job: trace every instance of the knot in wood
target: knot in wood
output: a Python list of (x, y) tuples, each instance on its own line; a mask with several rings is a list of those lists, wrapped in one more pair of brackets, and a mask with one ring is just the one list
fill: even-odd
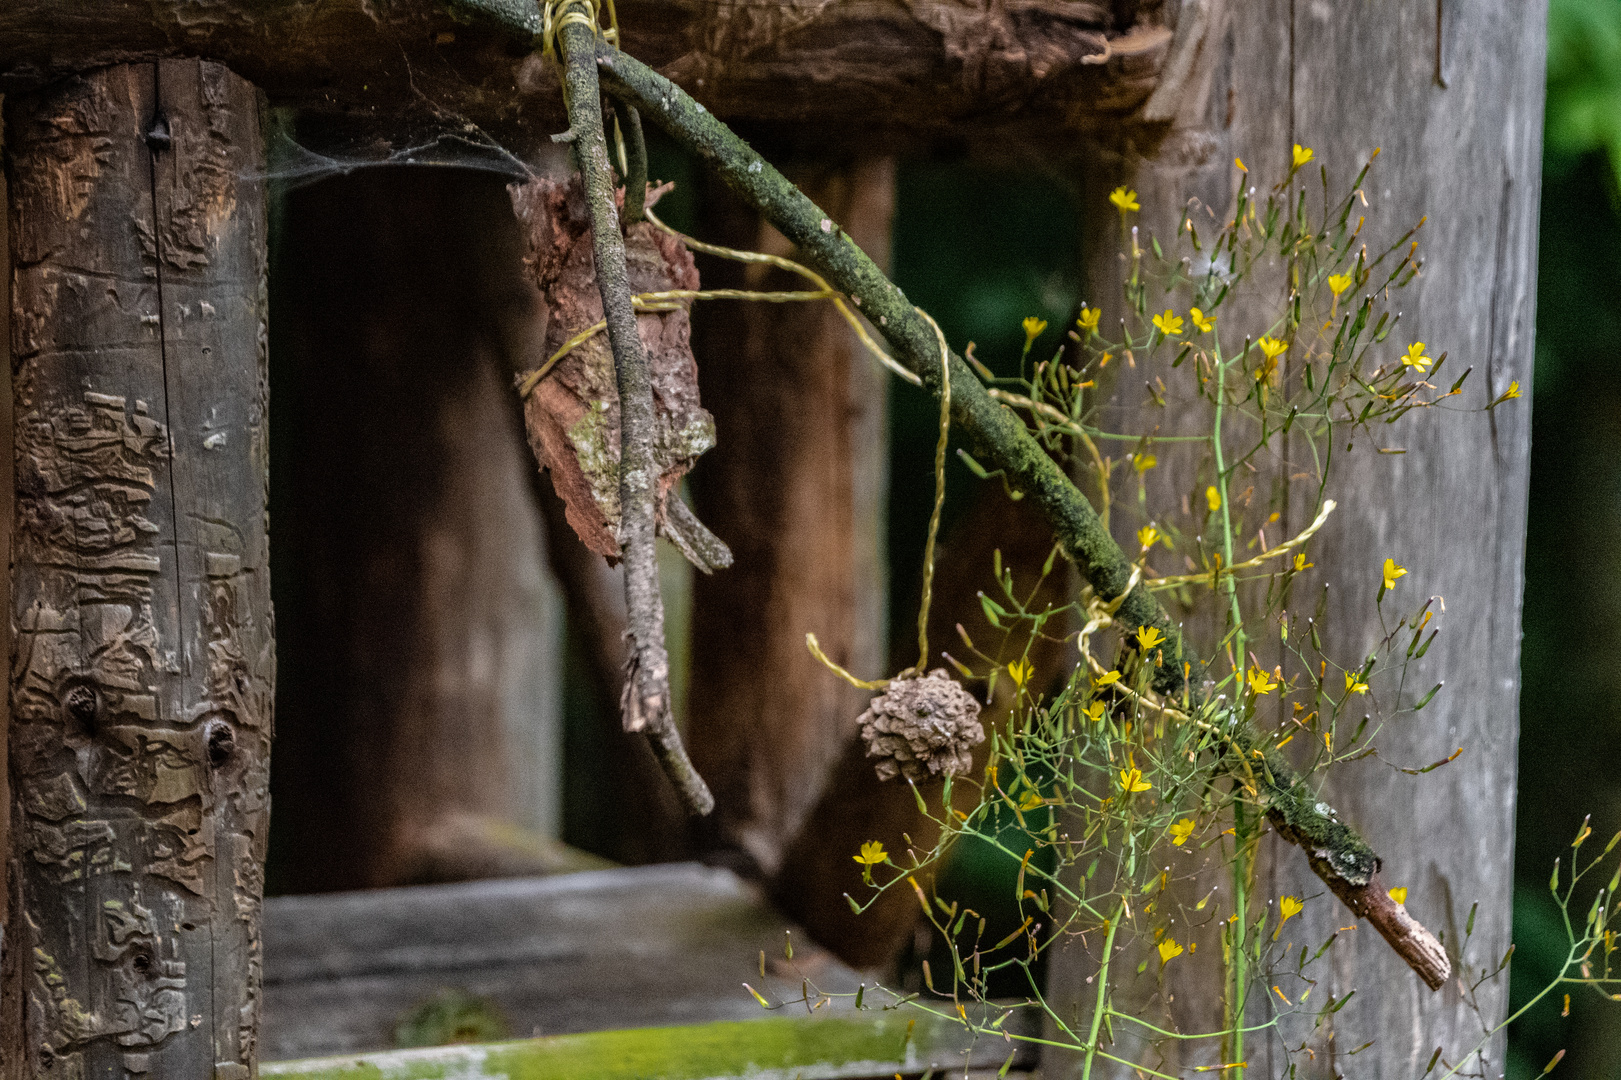
[(935, 669), (926, 676), (893, 680), (883, 693), (873, 698), (858, 721), (868, 757), (877, 758), (876, 773), (882, 781), (903, 774), (912, 781), (968, 771), (972, 765), (971, 749), (985, 740), (978, 701), (951, 678), (944, 669)]

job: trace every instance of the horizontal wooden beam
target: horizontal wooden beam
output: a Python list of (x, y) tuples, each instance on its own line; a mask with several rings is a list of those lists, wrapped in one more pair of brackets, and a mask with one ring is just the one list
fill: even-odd
[[(777, 121), (934, 132), (1020, 123), (1073, 130), (1129, 114), (1151, 93), (1170, 43), (1170, 30), (1135, 15), (1136, 4), (1080, 0), (1009, 0), (991, 6), (955, 0), (852, 0), (834, 5), (806, 0), (745, 0), (720, 6), (703, 0), (621, 0), (617, 10), (625, 49), (671, 77), (717, 114), (734, 121)], [(405, 116), (470, 122), (521, 153), (564, 125), (556, 71), (531, 48), (538, 21), (532, 0), (415, 0), (385, 4), (354, 0), (9, 0), (0, 6), (0, 92), (28, 88), (111, 63), (186, 55), (218, 60), (265, 91), (273, 104), (390, 129)]]

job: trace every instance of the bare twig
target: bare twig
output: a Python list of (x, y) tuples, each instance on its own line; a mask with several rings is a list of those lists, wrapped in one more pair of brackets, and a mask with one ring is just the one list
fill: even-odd
[(645, 211), (648, 176), (648, 162), (643, 130), (639, 113), (634, 107), (619, 102), (615, 108), (617, 132), (616, 139), (619, 144), (624, 190), (623, 222), (627, 226), (645, 220)]
[[(598, 46), (597, 63), (610, 94), (634, 106), (715, 169), (724, 181), (795, 244), (832, 285), (849, 296), (894, 348), (897, 356), (938, 399), (946, 386), (934, 331), (902, 293), (821, 209), (724, 125), (673, 83), (633, 58), (606, 44)], [(1191, 716), (1206, 709), (1203, 664), (1185, 650), (1182, 634), (1103, 525), (1093, 507), (1012, 410), (994, 399), (959, 355), (949, 354), (952, 419), (1015, 485), (1044, 510), (1066, 555), (1074, 561), (1098, 597), (1113, 607), (1112, 617), (1128, 631), (1156, 627), (1165, 638), (1144, 661), (1152, 667), (1152, 689), (1166, 700), (1182, 703)], [(1389, 914), (1370, 892), (1380, 862), (1374, 851), (1295, 771), (1281, 752), (1235, 712), (1219, 716), (1217, 730), (1225, 771), (1249, 790), (1279, 834), (1305, 850), (1314, 871), (1360, 916), (1383, 917)], [(1411, 931), (1384, 934), (1412, 968), (1431, 985), (1447, 958), (1399, 942), (1423, 944)]]
[(713, 796), (690, 762), (672, 718), (655, 534), (657, 470), (653, 445), (655, 418), (650, 366), (638, 330), (626, 271), (625, 250), (615, 205), (594, 55), (597, 40), (595, 27), (584, 18), (562, 22), (557, 31), (570, 126), (568, 133), (582, 177), (591, 218), (596, 275), (614, 359), (621, 414), (619, 462), (622, 557), (625, 567), (629, 653), (621, 704), (625, 730), (645, 732), (664, 770), (690, 813), (703, 816), (714, 808)]

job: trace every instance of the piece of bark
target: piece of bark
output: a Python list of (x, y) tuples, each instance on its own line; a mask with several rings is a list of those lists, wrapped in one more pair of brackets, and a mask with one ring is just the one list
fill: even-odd
[[(524, 399), (524, 415), (531, 448), (567, 507), (567, 519), (588, 548), (612, 560), (621, 555), (620, 470), (620, 407), (609, 337), (604, 331), (571, 349)], [(575, 335), (604, 319), (595, 273), (589, 219), (578, 178), (565, 183), (539, 176), (511, 188), (513, 205), (528, 247), (523, 263), (548, 307), (545, 356), (551, 356)], [(635, 323), (649, 358), (655, 401), (656, 520), (665, 529), (667, 499), (699, 456), (715, 444), (714, 420), (699, 404), (698, 369), (691, 352), (688, 312), (639, 312)], [(700, 281), (691, 255), (678, 239), (644, 222), (630, 227), (625, 240), (627, 272), (632, 293), (696, 290)]]
[(8, 102), (17, 503), (11, 676), (12, 874), (3, 995), (6, 1075), (248, 1077), (255, 1067), (260, 980), (259, 913), (263, 883), (275, 663), (266, 532), (266, 227), (263, 189), (245, 180), (262, 168), (257, 92), (217, 64), (190, 60), (111, 67)]

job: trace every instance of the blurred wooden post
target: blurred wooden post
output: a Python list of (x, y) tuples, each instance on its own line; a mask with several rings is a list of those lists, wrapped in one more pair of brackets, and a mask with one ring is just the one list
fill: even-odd
[[(1409, 675), (1405, 707), (1443, 678), (1447, 686), (1422, 713), (1386, 727), (1377, 740), (1383, 759), (1400, 764), (1428, 764), (1464, 747), (1458, 761), (1422, 777), (1407, 776), (1373, 758), (1330, 772), (1324, 797), (1348, 816), (1383, 856), (1385, 880), (1409, 888), (1407, 906), (1427, 925), (1443, 932), (1455, 966), (1472, 903), (1480, 906), (1463, 966), (1494, 968), (1509, 942), (1513, 856), (1520, 608), (1529, 453), (1530, 387), (1546, 4), (1499, 0), (1457, 6), (1405, 0), (1370, 21), (1360, 9), (1267, 2), (1183, 6), (1208, 22), (1181, 93), (1148, 104), (1165, 122), (1150, 153), (1093, 152), (1085, 176), (1098, 230), (1092, 292), (1101, 298), (1118, 290), (1116, 214), (1104, 196), (1120, 182), (1139, 191), (1143, 232), (1171, 236), (1190, 195), (1221, 212), (1232, 206), (1236, 183), (1271, 186), (1287, 172), (1292, 143), (1312, 147), (1337, 196), (1377, 146), (1383, 150), (1367, 181), (1370, 247), (1430, 215), (1418, 237), (1424, 273), (1402, 296), (1403, 319), (1388, 348), (1423, 340), (1434, 356), (1447, 351), (1446, 384), (1473, 366), (1462, 401), (1477, 410), (1518, 381), (1524, 399), (1488, 413), (1418, 412), (1381, 434), (1381, 444), (1405, 448), (1400, 456), (1379, 456), (1361, 432), (1327, 490), (1342, 507), (1312, 546), (1317, 570), (1294, 586), (1298, 606), (1331, 581), (1330, 616), (1321, 630), (1327, 652), (1351, 664), (1381, 636), (1374, 601), (1386, 556), (1410, 569), (1392, 600), (1409, 612), (1431, 594), (1445, 597), (1441, 635)], [(1245, 1050), (1252, 1069), (1276, 1076), (1284, 1071), (1280, 1039), (1314, 1047), (1309, 1075), (1415, 1076), (1438, 1045), (1453, 1063), (1505, 1014), (1507, 977), (1481, 987), (1479, 1017), (1462, 1000), (1457, 979), (1432, 995), (1375, 933), (1365, 927), (1338, 938), (1312, 1000), (1358, 995), (1317, 1030), (1287, 1022)], [(1121, 1008), (1157, 1022), (1168, 1015), (1190, 1032), (1221, 1026), (1214, 934), (1166, 977), (1175, 1004), (1161, 1002), (1153, 971), (1122, 988)], [(1290, 894), (1309, 898), (1290, 935), (1318, 943), (1353, 920), (1321, 887), (1296, 849), (1264, 838), (1256, 905)], [(1050, 990), (1062, 1017), (1092, 1008), (1094, 962), (1078, 944), (1054, 956)], [(1281, 1005), (1258, 983), (1249, 1002), (1249, 1024), (1266, 1023)], [(1173, 1073), (1191, 1064), (1181, 1042), (1166, 1041), (1157, 1068)], [(1284, 536), (1303, 528), (1304, 488), (1283, 523)], [(1482, 1072), (1501, 1073), (1504, 1041), (1497, 1036)], [(1078, 1056), (1052, 1064), (1052, 1076), (1081, 1075)], [(1342, 1056), (1370, 1037), (1379, 1040), (1351, 1061)], [(1274, 638), (1262, 662), (1285, 662)]]
[[(768, 876), (781, 868), (784, 850), (813, 804), (869, 697), (832, 676), (806, 650), (805, 634), (814, 631), (831, 657), (864, 678), (879, 677), (885, 661), (883, 522), (887, 491), (887, 377), (830, 305), (716, 303), (698, 313), (694, 337), (705, 405), (715, 414), (719, 438), (690, 478), (696, 511), (736, 555), (732, 568), (695, 581), (689, 706), (689, 744), (694, 762), (716, 792), (715, 843), (739, 848)], [(796, 178), (872, 258), (887, 264), (894, 193), (894, 160), (878, 157)], [(733, 247), (792, 254), (786, 241), (712, 181), (702, 236)], [(706, 287), (795, 288), (780, 271), (711, 259), (700, 264)]]
[(9, 897), (1, 1023), (8, 1076), (166, 1076), (245, 1080), (254, 1068), (260, 980), (258, 936), (275, 666), (266, 543), (266, 373), (265, 226), (258, 93), (217, 63), (187, 60), (111, 67), (8, 102), (16, 480), (12, 618)]

